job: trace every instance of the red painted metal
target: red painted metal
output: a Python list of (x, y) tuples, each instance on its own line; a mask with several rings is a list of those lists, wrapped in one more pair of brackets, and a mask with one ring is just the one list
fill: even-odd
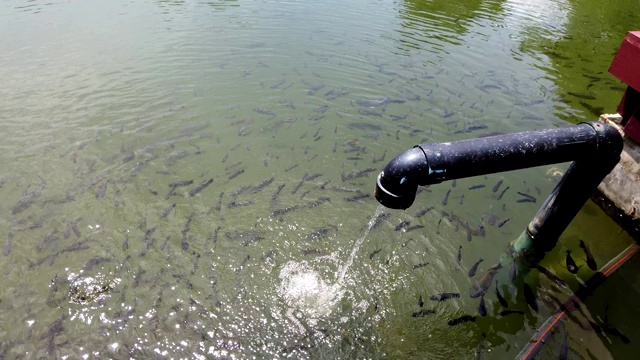
[(640, 143), (640, 31), (632, 31), (627, 33), (609, 69), (609, 72), (628, 85), (626, 92), (619, 105), (617, 111), (622, 117), (622, 122), (626, 136)]

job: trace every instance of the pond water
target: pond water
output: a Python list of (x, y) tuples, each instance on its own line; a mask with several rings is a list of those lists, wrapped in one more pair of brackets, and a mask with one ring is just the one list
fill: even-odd
[[(408, 211), (384, 209), (372, 196), (377, 174), (394, 156), (417, 144), (449, 141), (593, 121), (601, 112), (613, 112), (626, 87), (606, 72), (625, 33), (638, 27), (640, 18), (632, 1), (362, 1), (116, 1), (50, 2), (3, 1), (0, 5), (0, 122), (3, 126), (0, 160), (0, 244), (4, 247), (0, 263), (0, 358), (395, 358), (466, 359), (482, 355), (492, 359), (513, 358), (555, 308), (541, 301), (538, 313), (531, 310), (518, 288), (509, 282), (506, 247), (521, 234), (568, 164), (563, 164), (448, 182), (424, 189)], [(592, 202), (588, 202), (543, 263), (575, 289), (592, 274), (577, 243), (584, 239), (601, 266), (633, 241)], [(610, 319), (632, 342), (628, 344), (596, 334), (576, 335), (576, 324), (566, 322), (571, 356), (609, 358), (616, 354), (630, 354), (640, 337), (632, 322), (612, 306)], [(473, 282), (500, 260), (505, 264), (495, 277), (511, 309), (525, 312), (505, 316), (492, 286), (484, 299), (488, 316), (478, 315), (479, 300), (468, 296)], [(541, 297), (550, 284), (535, 271), (525, 277)], [(544, 357), (557, 357), (564, 334), (559, 331), (543, 350)], [(570, 249), (579, 267), (577, 276), (566, 271), (565, 250)], [(594, 316), (605, 313), (606, 296), (587, 304)], [(437, 302), (430, 297), (442, 293), (460, 293), (461, 297)], [(486, 229), (469, 240), (466, 228)], [(481, 258), (476, 275), (469, 278), (469, 269)], [(537, 201), (521, 202), (519, 192)]]

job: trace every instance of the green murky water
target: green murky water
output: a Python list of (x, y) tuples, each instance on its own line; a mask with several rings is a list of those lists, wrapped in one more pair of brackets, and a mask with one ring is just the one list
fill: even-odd
[[(552, 175), (567, 165), (526, 170), (440, 184), (421, 193), (407, 212), (384, 210), (371, 196), (377, 172), (397, 154), (418, 143), (441, 142), (590, 121), (601, 112), (613, 112), (625, 88), (606, 71), (625, 33), (640, 25), (632, 0), (603, 4), (592, 1), (340, 2), (268, 1), (4, 2), (0, 6), (0, 120), (3, 126), (0, 159), (0, 237), (3, 253), (0, 262), (0, 357), (13, 358), (152, 358), (473, 358), (485, 332), (484, 358), (513, 358), (552, 311), (540, 301), (540, 312), (532, 312), (522, 296), (507, 286), (507, 268), (496, 275), (511, 308), (526, 312), (503, 317), (492, 287), (485, 299), (489, 315), (452, 327), (447, 323), (465, 314), (477, 315), (478, 301), (467, 296), (473, 281), (466, 272), (481, 257), (478, 275), (503, 258), (506, 246), (521, 233), (555, 183)], [(564, 251), (571, 248), (578, 264), (584, 264), (577, 240), (587, 241), (601, 266), (632, 241), (592, 203), (587, 204), (543, 263), (576, 288), (579, 280), (564, 268)], [(619, 301), (610, 305), (610, 318), (632, 341), (627, 345), (590, 332), (588, 342), (567, 324), (572, 355), (622, 358), (636, 349), (640, 335), (620, 311), (629, 304)], [(469, 241), (461, 223), (442, 215), (444, 210), (487, 232)], [(442, 292), (462, 293), (460, 298), (436, 303), (429, 297)], [(603, 314), (606, 295), (587, 304), (592, 314)], [(558, 356), (560, 340), (542, 349), (548, 357)], [(361, 100), (393, 99), (382, 106), (360, 106)], [(518, 191), (537, 197), (537, 203), (519, 203)], [(583, 265), (577, 275), (584, 280), (593, 273)], [(455, 271), (459, 245), (462, 249), (461, 271)], [(533, 272), (526, 280), (547, 286)], [(435, 310), (430, 316), (411, 316), (424, 309)], [(497, 193), (491, 190), (500, 179), (504, 182)]]

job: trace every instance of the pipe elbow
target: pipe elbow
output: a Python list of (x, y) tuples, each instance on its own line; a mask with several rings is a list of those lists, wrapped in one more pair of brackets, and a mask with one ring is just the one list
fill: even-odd
[(399, 155), (390, 162), (387, 165), (378, 176), (376, 183), (375, 198), (384, 206), (394, 209), (407, 209), (412, 205), (415, 199), (417, 191), (419, 185), (423, 185), (425, 175), (428, 170), (427, 158), (421, 147), (417, 146)]

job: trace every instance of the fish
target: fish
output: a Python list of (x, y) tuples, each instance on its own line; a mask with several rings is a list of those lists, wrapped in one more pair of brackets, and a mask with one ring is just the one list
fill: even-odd
[(369, 259), (372, 260), (374, 256), (381, 252), (382, 248), (375, 250), (369, 254)]
[(215, 180), (212, 178), (209, 179), (201, 183), (189, 192), (189, 197), (193, 197), (194, 196), (203, 190), (211, 184)]
[(523, 284), (524, 296), (526, 301), (531, 308), (536, 312), (538, 312), (538, 305), (533, 291), (530, 286), (526, 283)]
[(509, 185), (508, 187), (507, 185), (499, 195), (498, 194), (497, 200), (501, 200), (504, 195), (506, 192), (506, 191), (510, 189)]
[(568, 334), (565, 329), (563, 344), (562, 342), (562, 344), (560, 349), (559, 356), (558, 358), (561, 360), (566, 360), (568, 357)]
[(7, 235), (7, 238), (5, 244), (3, 248), (3, 256), (8, 256), (11, 251), (12, 247), (12, 243), (13, 237), (14, 235), (12, 231), (9, 231)]
[(483, 260), (481, 257), (469, 270), (468, 272), (468, 276), (471, 277), (475, 276), (477, 269), (479, 265)]
[(451, 192), (451, 189), (449, 189), (446, 193), (444, 199), (443, 197), (442, 204), (443, 206), (447, 205), (449, 196)]
[(423, 307), (424, 303), (422, 296), (420, 294), (418, 301), (418, 305), (419, 307)]
[(473, 185), (469, 187), (469, 191), (470, 190), (480, 189), (486, 187), (486, 185), (482, 184), (476, 184), (478, 185)]
[(492, 188), (492, 192), (495, 193), (498, 191), (504, 180), (505, 179), (500, 179)]
[(235, 178), (245, 172), (245, 170), (244, 169), (240, 169), (230, 175), (229, 174), (228, 180), (231, 180)]
[(427, 261), (426, 263), (422, 263), (413, 265), (412, 268), (412, 269), (416, 269), (424, 267), (430, 264)]
[(366, 199), (371, 198), (371, 194), (367, 193), (363, 193), (363, 194), (356, 195), (351, 197), (348, 197), (344, 198), (345, 201), (352, 202)]
[(459, 201), (459, 205), (462, 205), (464, 201), (464, 194), (462, 195), (461, 196)]
[(273, 112), (260, 108), (254, 108), (253, 111), (259, 114), (273, 117), (277, 116), (277, 114)]
[(579, 245), (583, 250), (585, 253), (587, 260), (587, 265), (591, 270), (596, 271), (597, 269), (597, 265), (593, 256), (589, 248), (583, 240), (580, 240)]
[(402, 99), (393, 99), (386, 97), (382, 97), (384, 98), (376, 99), (360, 99), (355, 101), (356, 104), (360, 106), (367, 107), (375, 107), (379, 106), (386, 107), (388, 104), (393, 103), (397, 103), (401, 104), (406, 102), (406, 100)]
[(452, 188), (453, 187), (456, 187), (457, 185), (457, 183), (456, 179), (453, 179), (451, 183)]
[(602, 330), (607, 334), (614, 335), (620, 338), (621, 341), (625, 344), (629, 344), (631, 341), (628, 337), (623, 334), (618, 328), (614, 327), (606, 326), (608, 327), (603, 327)]
[(512, 219), (510, 218), (506, 218), (501, 220), (497, 223), (497, 227), (501, 228), (502, 227), (509, 221)]
[(505, 310), (504, 310), (499, 313), (501, 317), (502, 316), (506, 316), (514, 314), (517, 314), (524, 315), (524, 311), (518, 310), (507, 309)]
[(508, 303), (505, 298), (504, 298), (500, 292), (498, 285), (498, 281), (496, 279), (496, 295), (500, 304), (504, 307), (507, 308), (509, 307)]
[(410, 227), (409, 227), (404, 230), (404, 232), (408, 232), (418, 229), (424, 228), (424, 226), (422, 225), (415, 225)]
[(485, 294), (487, 290), (490, 286), (497, 271), (503, 267), (501, 260), (490, 268), (479, 278), (474, 282), (470, 291), (470, 298), (476, 298)]
[(465, 315), (458, 318), (450, 320), (447, 323), (447, 325), (452, 326), (456, 326), (463, 323), (468, 322), (475, 322), (476, 318), (475, 316)]
[(515, 260), (511, 262), (509, 273), (509, 279), (512, 283), (514, 282), (517, 275), (517, 266)]
[(102, 184), (96, 192), (96, 198), (102, 198), (105, 196), (107, 189), (108, 183), (109, 185), (110, 180), (107, 180)]
[(304, 182), (304, 179), (302, 179), (294, 188), (292, 191), (292, 194), (295, 194), (302, 186)]
[(481, 340), (477, 348), (476, 349), (476, 360), (478, 360), (482, 359), (482, 352), (485, 346), (486, 338), (486, 333), (484, 332), (482, 332), (481, 336)]
[(462, 247), (460, 244), (458, 252), (457, 259), (456, 271), (460, 271), (460, 266), (462, 255), (461, 253)]
[(456, 298), (460, 298), (460, 294), (458, 293), (439, 293), (441, 294), (437, 294), (430, 297), (431, 300), (436, 301), (442, 302), (443, 301)]
[(533, 199), (527, 198), (524, 198), (516, 200), (517, 203), (535, 203), (537, 202)]
[(415, 216), (416, 217), (421, 217), (427, 214), (427, 213), (435, 208), (434, 206), (431, 206), (418, 212)]
[(516, 193), (524, 197), (524, 199), (521, 199), (517, 202), (533, 202), (533, 203), (537, 202), (537, 199), (533, 196), (526, 193), (520, 192), (519, 191)]
[(395, 227), (395, 231), (400, 231), (405, 228), (405, 227), (410, 225), (410, 221), (403, 221)]
[(303, 180), (308, 181), (314, 180), (315, 179), (323, 175), (319, 173), (317, 173), (315, 174), (310, 175), (306, 174), (304, 175)]
[(538, 271), (544, 275), (550, 280), (556, 283), (558, 286), (566, 288), (568, 286), (567, 285), (564, 280), (561, 279), (556, 275), (547, 269), (543, 267), (539, 264), (535, 264), (534, 266)]
[(326, 253), (322, 250), (318, 249), (306, 249), (304, 250), (303, 251), (303, 255), (307, 256), (310, 255), (323, 255)]
[(573, 274), (575, 274), (577, 273), (579, 268), (571, 256), (571, 251), (572, 250), (568, 249), (566, 251), (566, 264), (567, 270)]
[(479, 304), (478, 311), (479, 315), (483, 317), (487, 315), (487, 311), (485, 303), (484, 296), (481, 296), (481, 299)]
[(422, 309), (422, 310), (415, 312), (413, 312), (412, 317), (423, 317), (427, 315), (430, 315), (435, 314), (435, 310), (431, 309)]
[(492, 211), (492, 206), (490, 203), (489, 210), (489, 214), (488, 221), (487, 221), (489, 225), (495, 225), (496, 221), (496, 219)]
[(170, 183), (168, 186), (171, 188), (175, 188), (187, 186), (192, 185), (194, 182), (194, 180), (190, 179), (192, 180), (187, 180)]

